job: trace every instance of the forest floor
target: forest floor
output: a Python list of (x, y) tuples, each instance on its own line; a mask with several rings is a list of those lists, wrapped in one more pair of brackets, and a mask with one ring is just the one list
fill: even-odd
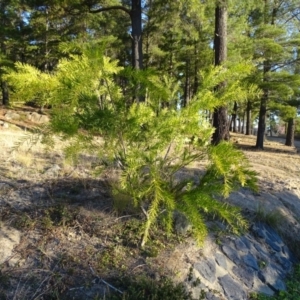
[[(15, 241), (13, 253), (3, 261), (0, 254), (0, 299), (102, 299), (95, 296), (103, 294), (108, 282), (113, 286), (121, 286), (115, 280), (129, 274), (132, 278), (142, 273), (156, 279), (168, 273), (162, 261), (178, 243), (184, 243), (184, 238), (175, 234), (168, 236), (157, 227), (155, 236), (143, 250), (139, 248), (142, 232), (139, 211), (129, 210), (117, 199), (112, 200), (111, 192), (107, 183), (108, 179), (112, 179), (114, 174), (105, 174), (100, 177), (94, 177), (94, 168), (99, 162), (97, 158), (89, 155), (81, 155), (79, 160), (74, 166), (67, 163), (61, 149), (61, 142), (51, 151), (44, 151), (42, 145), (25, 142), (16, 147), (19, 142), (29, 137), (28, 133), (16, 126), (0, 129), (0, 228)], [(232, 197), (233, 203), (242, 207), (250, 221), (257, 216), (277, 222), (289, 219), (283, 232), (289, 240), (292, 236), (295, 241), (300, 241), (300, 141), (295, 142), (297, 147), (284, 147), (284, 139), (278, 137), (266, 138), (264, 152), (254, 149), (255, 137), (232, 133), (232, 141), (241, 148), (249, 159), (253, 169), (258, 172), (260, 190), (257, 194), (257, 202), (244, 204), (242, 198)], [(276, 195), (285, 191), (294, 195), (297, 203), (282, 203), (282, 207), (279, 202), (266, 201), (268, 195)]]

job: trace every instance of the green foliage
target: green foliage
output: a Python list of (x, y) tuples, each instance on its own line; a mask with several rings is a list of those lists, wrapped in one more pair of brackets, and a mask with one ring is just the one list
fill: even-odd
[[(195, 234), (199, 242), (203, 241), (206, 233), (204, 214), (211, 214), (228, 223), (234, 233), (247, 226), (238, 209), (227, 204), (224, 199), (235, 189), (241, 186), (255, 187), (255, 173), (249, 170), (249, 165), (243, 154), (229, 143), (222, 143), (217, 146), (210, 146), (210, 140), (213, 130), (201, 112), (209, 106), (213, 108), (219, 105), (221, 101), (227, 102), (231, 99), (236, 99), (235, 89), (243, 97), (247, 97), (246, 90), (239, 86), (239, 81), (250, 72), (251, 67), (233, 66), (226, 69), (218, 68), (203, 74), (203, 84), (196, 95), (185, 108), (179, 108), (176, 102), (176, 93), (169, 89), (177, 86), (166, 76), (160, 76), (151, 70), (134, 72), (132, 70), (120, 68), (117, 62), (103, 56), (99, 48), (86, 47), (81, 55), (71, 55), (70, 58), (61, 60), (55, 73), (47, 76), (51, 89), (46, 89), (40, 84), (36, 74), (43, 76), (31, 67), (17, 64), (17, 71), (6, 76), (15, 87), (16, 94), (24, 92), (24, 86), (19, 82), (28, 76), (27, 86), (32, 96), (43, 101), (47, 100), (52, 105), (52, 118), (48, 130), (54, 134), (60, 134), (62, 138), (71, 138), (67, 149), (70, 156), (76, 155), (81, 150), (88, 149), (96, 151), (106, 164), (102, 167), (119, 166), (121, 173), (119, 180), (114, 186), (115, 194), (122, 194), (128, 203), (140, 208), (146, 217), (142, 242), (142, 247), (146, 244), (151, 226), (160, 218), (168, 231), (172, 231), (173, 213), (175, 209), (183, 212), (193, 225)], [(140, 86), (147, 94), (146, 101), (138, 104), (131, 101), (130, 94), (123, 93), (117, 82), (120, 75), (128, 80), (128, 86)], [(201, 160), (207, 162), (207, 170), (201, 177), (191, 176), (182, 180), (182, 175), (193, 163)], [(228, 83), (228, 90), (214, 92), (215, 85), (226, 80)], [(167, 108), (164, 102), (175, 103)]]
[(124, 294), (115, 293), (110, 295), (107, 295), (105, 299), (110, 300), (138, 300), (142, 299), (149, 300), (162, 300), (160, 299), (169, 300), (193, 300), (192, 296), (187, 292), (183, 285), (180, 284), (176, 285), (170, 280), (166, 278), (158, 281), (150, 278), (138, 276), (138, 278), (126, 277), (119, 279), (118, 286), (121, 286), (121, 289), (125, 289)]
[(297, 135), (298, 134), (299, 136), (300, 132), (300, 119), (299, 115), (296, 119), (295, 123), (296, 125), (295, 131)]
[(16, 72), (10, 72), (5, 78), (9, 81), (14, 81), (14, 87), (18, 92), (14, 100), (20, 102), (24, 103), (30, 101), (35, 101), (39, 104), (48, 104), (48, 97), (51, 97), (51, 92), (56, 89), (57, 83), (54, 77), (47, 73), (43, 73), (34, 67), (27, 64), (23, 64), (18, 61), (15, 65)]

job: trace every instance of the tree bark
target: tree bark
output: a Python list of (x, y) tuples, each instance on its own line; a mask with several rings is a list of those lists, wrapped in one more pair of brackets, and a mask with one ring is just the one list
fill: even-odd
[(266, 119), (267, 105), (268, 95), (268, 91), (264, 91), (264, 94), (261, 100), (260, 107), (259, 115), (259, 119), (257, 135), (256, 145), (255, 147), (259, 149), (264, 149), (264, 141), (266, 125)]
[(5, 81), (1, 80), (1, 84), (2, 96), (2, 105), (9, 105), (9, 93), (8, 89), (7, 84)]
[[(102, 7), (95, 10), (89, 9), (89, 13), (96, 13), (113, 10), (122, 10), (127, 13), (130, 17), (131, 21), (131, 25), (132, 51), (131, 57), (133, 69), (138, 70), (143, 69), (143, 60), (142, 37), (142, 9), (141, 0), (131, 0), (131, 9), (127, 9), (127, 8), (121, 5), (110, 6), (106, 7)], [(145, 102), (145, 95), (142, 95), (141, 90), (141, 84), (139, 83), (135, 86), (134, 93), (132, 101), (135, 102)]]
[(238, 106), (237, 108), (237, 103), (235, 100), (234, 105), (232, 117), (232, 123), (231, 121), (232, 130), (233, 132), (237, 132), (236, 128), (237, 128), (236, 124), (237, 116), (237, 112)]
[[(263, 91), (263, 94), (261, 99), (259, 115), (259, 119), (257, 136), (256, 145), (255, 147), (259, 149), (264, 149), (264, 139), (266, 127), (266, 122), (267, 104), (269, 96), (269, 90), (265, 88)], [(264, 61), (264, 68), (263, 73), (264, 71), (263, 77), (263, 81), (267, 83), (267, 73), (271, 70), (270, 65), (268, 61)]]
[[(215, 61), (216, 66), (223, 64), (227, 58), (227, 9), (225, 4), (218, 3), (215, 10), (215, 34), (214, 39)], [(227, 112), (227, 107), (225, 106), (215, 108), (213, 116), (213, 125), (216, 129), (212, 137), (212, 144), (217, 145), (223, 140), (229, 140), (229, 130)], [(216, 88), (217, 89), (224, 88), (226, 84), (225, 82)]]
[(186, 65), (185, 82), (185, 86), (184, 91), (182, 107), (186, 107), (190, 99), (190, 69), (189, 71), (190, 65), (190, 61), (188, 58), (186, 61)]
[(132, 64), (134, 69), (137, 70), (143, 69), (143, 61), (142, 40), (142, 17), (141, 0), (132, 0), (132, 4), (130, 14), (132, 26), (132, 60), (133, 60)]
[(246, 135), (250, 135), (251, 133), (251, 102), (248, 100), (247, 104), (246, 115), (247, 120), (246, 123)]
[(223, 106), (215, 110), (213, 118), (213, 125), (216, 129), (213, 135), (213, 137), (212, 144), (216, 145), (225, 140), (229, 140), (229, 131), (227, 117), (227, 108)]
[(196, 42), (194, 48), (194, 53), (196, 60), (195, 59), (194, 76), (193, 93), (193, 95), (196, 95), (197, 92), (199, 87), (199, 80), (198, 73), (199, 65), (198, 50)]
[(294, 146), (294, 140), (295, 126), (295, 122), (294, 118), (290, 118), (288, 121), (287, 131), (286, 136), (286, 140), (285, 145), (288, 146)]
[(143, 69), (143, 62), (142, 39), (142, 15), (141, 0), (131, 0), (131, 9), (127, 9), (127, 8), (121, 5), (117, 5), (99, 8), (94, 10), (90, 8), (89, 11), (91, 13), (98, 13), (113, 10), (122, 10), (130, 16), (132, 30), (131, 34), (132, 40), (132, 65), (135, 70)]
[(242, 124), (241, 133), (243, 133), (244, 135), (245, 131), (245, 112), (244, 110), (242, 120)]
[[(266, 119), (267, 105), (269, 98), (269, 89), (265, 87), (263, 89), (263, 95), (261, 99), (260, 109), (259, 114), (259, 121), (258, 128), (256, 145), (255, 147), (259, 149), (264, 149), (264, 140), (266, 125)], [(270, 18), (269, 11), (270, 5), (270, 1), (268, 0), (264, 0), (264, 5), (265, 9), (264, 16), (264, 23), (265, 25), (269, 24), (274, 25), (277, 12), (278, 12), (276, 8), (273, 8), (271, 16), (271, 21)], [(271, 63), (269, 60), (265, 60), (263, 66), (263, 82), (266, 83), (268, 82), (267, 76), (271, 69)]]

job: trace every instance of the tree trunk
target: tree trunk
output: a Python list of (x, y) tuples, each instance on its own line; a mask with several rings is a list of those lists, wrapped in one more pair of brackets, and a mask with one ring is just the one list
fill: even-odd
[(190, 77), (189, 75), (190, 61), (191, 60), (187, 59), (186, 64), (185, 82), (185, 85), (183, 98), (183, 102), (182, 106), (185, 107), (186, 107), (190, 99)]
[(246, 125), (246, 135), (250, 135), (251, 133), (251, 103), (248, 99), (246, 113), (247, 118)]
[(294, 140), (295, 126), (295, 122), (294, 118), (290, 118), (288, 121), (287, 131), (286, 136), (286, 140), (285, 145), (288, 146), (294, 146)]
[[(264, 89), (260, 104), (259, 119), (258, 128), (256, 145), (255, 147), (259, 149), (264, 149), (264, 140), (266, 125), (266, 120), (267, 104), (269, 96), (269, 91), (268, 89)], [(267, 82), (266, 76), (267, 74), (270, 70), (270, 65), (268, 61), (265, 61), (264, 64), (264, 82)]]
[(245, 131), (245, 112), (244, 110), (242, 120), (242, 124), (241, 133), (243, 133), (244, 135)]
[(267, 105), (268, 95), (268, 91), (264, 91), (264, 94), (261, 100), (259, 115), (259, 119), (257, 135), (256, 145), (255, 147), (259, 149), (264, 149), (264, 141), (266, 125), (266, 119)]
[(131, 0), (131, 8), (130, 10), (126, 7), (122, 5), (115, 5), (104, 7), (97, 9), (92, 9), (89, 5), (89, 13), (96, 13), (108, 11), (113, 10), (122, 10), (130, 16), (132, 29), (131, 33), (132, 41), (132, 65), (135, 70), (143, 69), (143, 62), (142, 39), (142, 11), (141, 0)]
[(235, 100), (234, 105), (232, 117), (232, 130), (233, 132), (237, 132), (236, 128), (237, 112), (238, 106), (237, 108), (237, 103)]
[(196, 59), (195, 61), (194, 74), (195, 72), (194, 77), (193, 92), (193, 96), (196, 95), (197, 92), (199, 87), (199, 79), (198, 75), (199, 63), (198, 52), (199, 52), (197, 48), (197, 44), (195, 44), (194, 50), (194, 54)]
[(132, 0), (132, 5), (130, 13), (131, 20), (132, 26), (132, 61), (133, 59), (132, 64), (134, 69), (137, 70), (143, 69), (143, 62), (142, 41), (142, 17), (141, 0)]
[[(263, 93), (260, 106), (259, 117), (259, 121), (258, 128), (256, 145), (255, 147), (260, 149), (264, 149), (264, 140), (266, 125), (266, 121), (267, 103), (269, 99), (269, 92), (268, 88), (264, 87), (263, 89)], [(275, 18), (277, 13), (277, 9), (273, 8), (271, 17), (271, 21), (270, 19), (269, 10), (269, 4), (270, 6), (269, 0), (264, 0), (264, 5), (265, 9), (264, 16), (264, 23), (265, 25), (269, 24), (274, 25), (275, 23)], [(270, 61), (266, 60), (265, 59), (263, 66), (263, 82), (266, 83), (268, 82), (267, 76), (271, 69), (271, 65)]]
[(216, 129), (213, 135), (213, 139), (212, 143), (215, 145), (219, 144), (221, 141), (225, 140), (229, 140), (229, 131), (227, 117), (227, 108), (225, 107), (221, 107), (217, 109), (216, 109), (214, 113), (213, 120), (213, 127), (217, 128)]
[[(215, 61), (215, 65), (217, 66), (222, 64), (227, 58), (227, 10), (226, 5), (218, 3), (215, 10), (215, 35), (214, 39)], [(227, 107), (223, 106), (215, 109), (213, 117), (213, 125), (216, 129), (213, 135), (212, 140), (212, 144), (216, 145), (223, 140), (229, 140), (229, 130), (227, 114)], [(215, 89), (224, 88), (225, 86), (225, 82), (219, 86)]]
[(2, 105), (9, 105), (9, 93), (8, 89), (7, 84), (6, 82), (1, 80), (1, 84), (2, 96)]

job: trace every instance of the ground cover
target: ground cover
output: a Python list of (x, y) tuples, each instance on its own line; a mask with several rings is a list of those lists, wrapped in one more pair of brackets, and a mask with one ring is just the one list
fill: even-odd
[[(185, 239), (180, 235), (175, 234), (168, 235), (157, 226), (150, 234), (150, 241), (144, 249), (140, 249), (142, 216), (139, 212), (126, 207), (126, 199), (114, 198), (111, 193), (110, 183), (117, 175), (112, 171), (95, 177), (94, 169), (101, 162), (95, 157), (83, 153), (76, 164), (72, 165), (66, 161), (61, 150), (61, 142), (50, 152), (44, 151), (41, 144), (22, 143), (18, 148), (14, 147), (29, 133), (24, 131), (24, 127), (32, 125), (23, 118), (21, 130), (19, 124), (0, 129), (0, 141), (2, 146), (0, 156), (0, 211), (1, 229), (10, 228), (16, 229), (15, 236), (17, 241), (13, 253), (0, 263), (0, 299), (98, 299), (110, 291), (115, 291), (114, 297), (121, 295), (115, 288), (123, 290), (128, 284), (128, 277), (136, 283), (139, 288), (135, 293), (142, 292), (145, 287), (142, 280), (145, 276), (154, 282), (166, 282), (165, 286), (171, 287), (165, 278), (169, 275), (176, 278), (175, 269), (172, 275), (164, 262), (172, 250), (179, 245), (184, 249)], [(242, 206), (250, 222), (257, 217), (271, 222), (273, 217), (274, 226), (280, 222), (284, 234), (289, 238), (288, 233), (292, 234), (295, 242), (293, 248), (299, 248), (299, 215), (296, 207), (285, 203), (274, 208), (262, 199), (264, 194), (275, 194), (285, 190), (299, 196), (299, 186), (300, 158), (297, 148), (285, 147), (280, 138), (267, 138), (265, 151), (258, 151), (251, 147), (255, 144), (255, 138), (233, 133), (232, 141), (245, 152), (253, 167), (259, 174), (260, 193), (251, 211), (241, 203), (234, 203)], [(203, 168), (202, 161), (192, 169)], [(288, 220), (285, 227), (281, 220)], [(178, 287), (177, 293), (185, 293)], [(181, 294), (183, 299), (189, 295)]]

